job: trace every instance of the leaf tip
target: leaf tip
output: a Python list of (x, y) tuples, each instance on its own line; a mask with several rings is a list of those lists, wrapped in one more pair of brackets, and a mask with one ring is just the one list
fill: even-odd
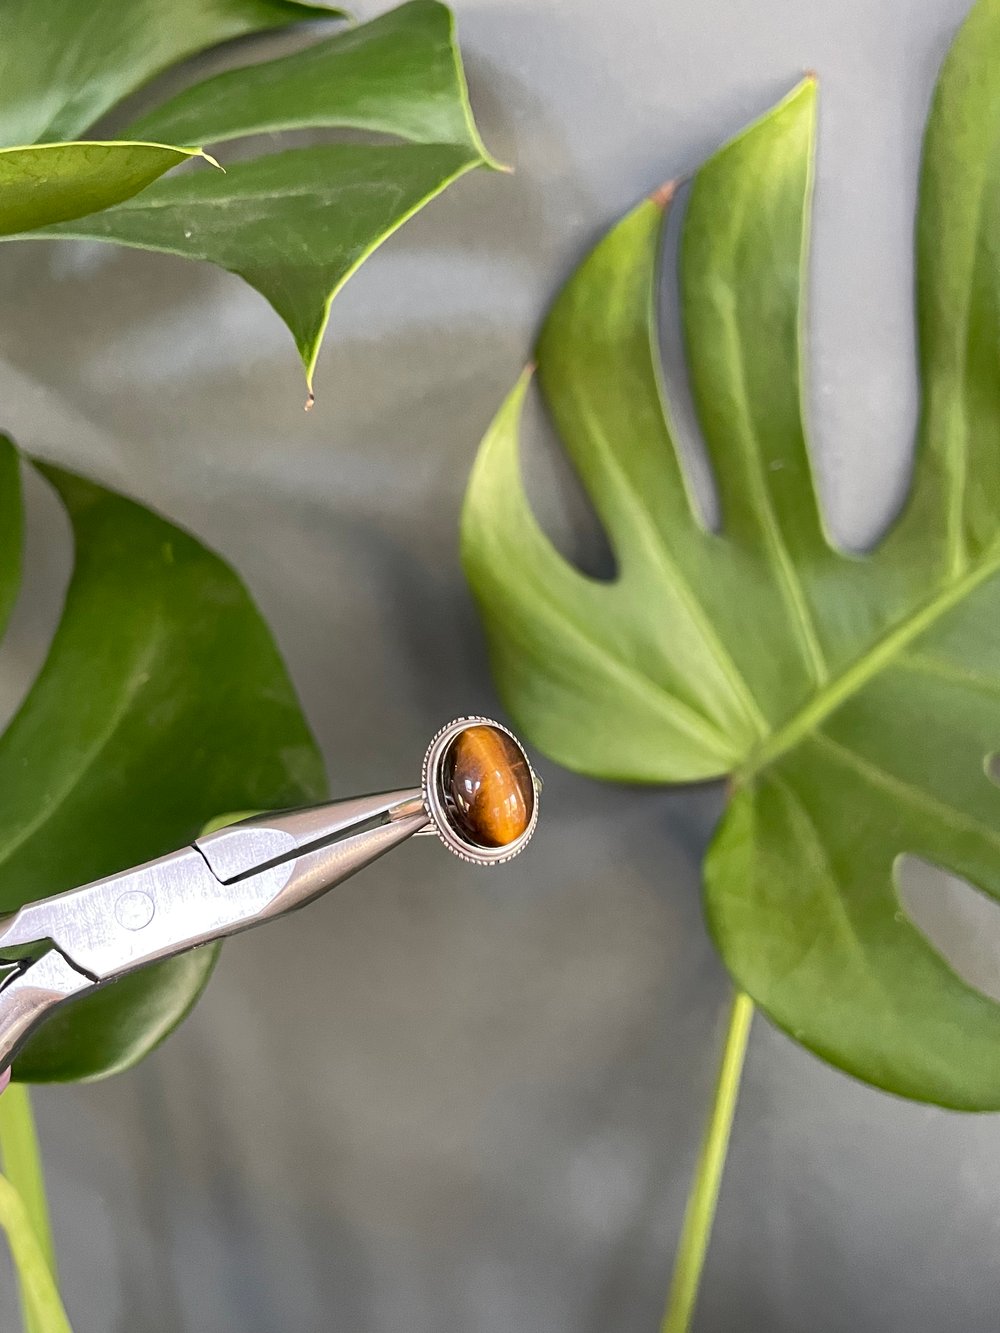
[(303, 410), (307, 412), (311, 411), (315, 403), (315, 393), (310, 386), (307, 393), (307, 397), (304, 404)]
[(660, 185), (650, 196), (650, 201), (656, 206), (664, 211), (668, 208), (676, 192), (679, 183), (675, 178)]

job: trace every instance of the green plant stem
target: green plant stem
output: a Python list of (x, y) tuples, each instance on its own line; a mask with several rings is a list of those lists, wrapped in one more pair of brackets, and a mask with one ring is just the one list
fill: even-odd
[(688, 1333), (696, 1305), (701, 1277), (710, 1239), (738, 1096), (753, 1012), (753, 1003), (747, 995), (736, 991), (733, 1000), (710, 1115), (688, 1200), (666, 1308), (660, 1333)]
[(27, 1208), (19, 1193), (5, 1176), (0, 1175), (0, 1226), (6, 1234), (20, 1283), (26, 1330), (39, 1333), (72, 1333), (55, 1281), (40, 1243), (33, 1229)]
[[(0, 1158), (10, 1189), (18, 1201), (31, 1236), (31, 1248), (37, 1250), (37, 1257), (45, 1267), (54, 1291), (57, 1280), (54, 1254), (39, 1146), (28, 1090), (24, 1085), (12, 1084), (0, 1098)], [(59, 1325), (48, 1322), (38, 1322), (27, 1288), (25, 1275), (19, 1266), (25, 1333), (48, 1333)], [(8, 1229), (8, 1238), (17, 1262), (17, 1238)]]

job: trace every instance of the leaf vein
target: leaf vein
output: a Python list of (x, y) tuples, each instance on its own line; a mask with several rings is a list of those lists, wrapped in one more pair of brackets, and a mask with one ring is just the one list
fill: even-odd
[(594, 438), (600, 441), (604, 465), (615, 476), (619, 489), (627, 495), (638, 519), (633, 525), (633, 531), (638, 530), (644, 549), (660, 567), (669, 585), (674, 589), (720, 671), (741, 703), (757, 733), (763, 738), (768, 733), (768, 722), (747, 682), (716, 632), (710, 617), (694, 589), (662, 540), (641, 497), (637, 494), (599, 422), (587, 413)]
[[(812, 860), (813, 867), (829, 884), (832, 891), (830, 899), (837, 908), (837, 914), (845, 933), (861, 954), (867, 956), (870, 951), (864, 935), (852, 917), (845, 900), (845, 896), (814, 818), (795, 788), (774, 773), (768, 777), (784, 794), (789, 805), (792, 816), (814, 853)], [(895, 1008), (895, 1000), (882, 981), (879, 968), (868, 963), (866, 970), (870, 980), (875, 984), (885, 1001)]]
[(963, 685), (983, 693), (1000, 697), (1000, 678), (987, 675), (940, 659), (917, 653), (904, 653), (895, 659), (894, 665), (902, 669), (931, 676), (937, 679), (958, 685)]
[(747, 477), (753, 492), (756, 508), (763, 525), (764, 542), (791, 615), (791, 624), (808, 667), (818, 685), (824, 685), (829, 677), (829, 668), (819, 640), (807, 598), (774, 511), (772, 498), (763, 480), (763, 465), (760, 446), (754, 424), (746, 382), (745, 347), (740, 337), (734, 309), (720, 310), (721, 323), (734, 371), (734, 392), (745, 428), (741, 433), (747, 448), (752, 455), (752, 464), (747, 470)]
[(867, 756), (831, 737), (825, 732), (817, 731), (811, 739), (872, 785), (886, 792), (903, 804), (908, 804), (944, 822), (954, 828), (984, 839), (1000, 853), (1000, 833), (990, 826), (968, 815), (911, 782), (888, 770)]
[[(48, 801), (41, 803), (33, 818), (23, 825), (16, 836), (5, 844), (0, 852), (0, 868), (8, 861), (16, 851), (41, 829), (59, 807), (78, 786), (102, 755), (124, 721), (143, 688), (149, 682), (152, 666), (165, 638), (163, 622), (158, 619), (153, 633), (132, 667), (132, 675), (106, 725), (88, 748), (78, 765)], [(30, 694), (24, 706), (29, 707), (32, 700)]]
[(564, 604), (558, 599), (547, 595), (543, 589), (537, 588), (538, 599), (549, 612), (559, 619), (585, 652), (611, 673), (647, 698), (654, 707), (682, 730), (710, 747), (723, 761), (727, 761), (732, 752), (732, 747), (727, 745), (726, 738), (705, 716), (659, 685), (643, 672), (639, 671), (592, 636), (568, 613)]
[(825, 719), (876, 676), (895, 662), (906, 647), (931, 627), (945, 614), (1000, 570), (1000, 544), (991, 549), (959, 578), (948, 584), (908, 617), (894, 625), (863, 654), (855, 660), (760, 746), (739, 770), (739, 780), (744, 782), (802, 740), (808, 733), (816, 731)]

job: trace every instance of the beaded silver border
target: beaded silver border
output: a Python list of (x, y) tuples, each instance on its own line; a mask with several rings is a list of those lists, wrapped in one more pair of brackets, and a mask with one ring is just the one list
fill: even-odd
[[(531, 839), (538, 819), (541, 784), (520, 741), (507, 727), (489, 717), (472, 716), (457, 718), (438, 731), (431, 741), (424, 757), (421, 783), (424, 806), (439, 838), (453, 854), (470, 863), (483, 866), (503, 864), (519, 854)], [(441, 766), (452, 741), (463, 731), (474, 726), (488, 726), (501, 732), (512, 740), (525, 760), (534, 788), (533, 808), (527, 829), (516, 841), (503, 847), (491, 848), (481, 847), (465, 839), (453, 825), (443, 801), (440, 779)]]

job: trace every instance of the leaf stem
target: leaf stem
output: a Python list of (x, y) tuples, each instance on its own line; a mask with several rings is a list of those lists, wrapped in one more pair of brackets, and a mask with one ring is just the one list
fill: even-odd
[(20, 1283), (26, 1330), (35, 1330), (39, 1333), (73, 1333), (42, 1247), (33, 1229), (27, 1208), (19, 1193), (4, 1175), (0, 1175), (0, 1227), (6, 1234)]
[(666, 1308), (660, 1333), (689, 1333), (698, 1295), (701, 1276), (709, 1244), (739, 1091), (753, 1012), (753, 1001), (744, 993), (736, 992), (733, 999), (710, 1115), (689, 1195)]
[[(56, 1287), (56, 1269), (39, 1145), (27, 1086), (14, 1083), (0, 1097), (0, 1156), (11, 1192), (15, 1195), (30, 1232), (30, 1249), (44, 1265), (54, 1291)], [(50, 1322), (39, 1322), (34, 1313), (37, 1304), (29, 1296), (25, 1274), (19, 1267), (25, 1333), (46, 1333), (58, 1326)], [(19, 1240), (7, 1227), (11, 1249), (17, 1261)], [(20, 1217), (15, 1208), (12, 1217)]]

